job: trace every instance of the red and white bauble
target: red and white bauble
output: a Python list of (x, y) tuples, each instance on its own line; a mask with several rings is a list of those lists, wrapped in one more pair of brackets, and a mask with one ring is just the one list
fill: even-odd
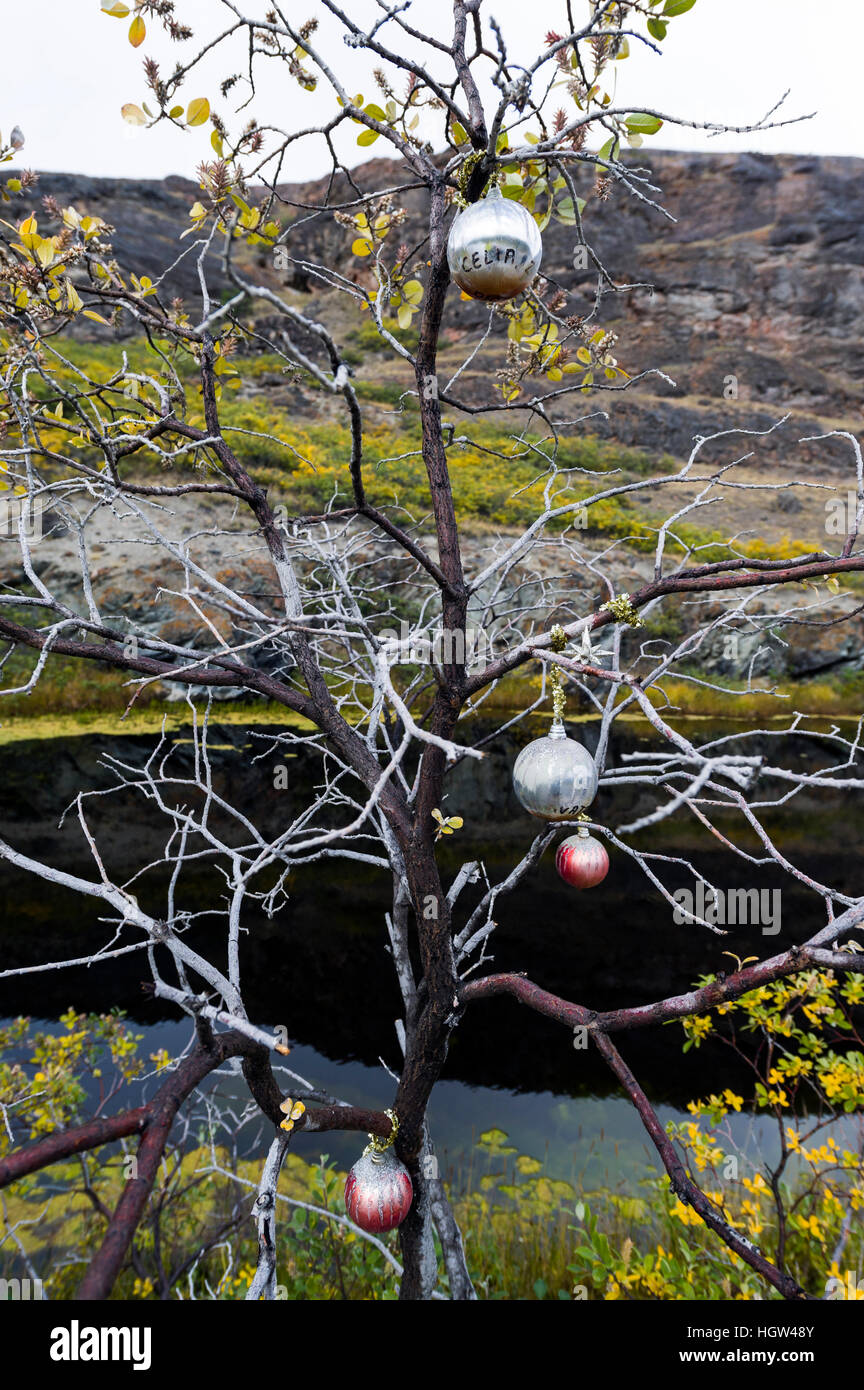
[(568, 884), (578, 889), (590, 888), (602, 882), (609, 870), (609, 860), (607, 852), (602, 843), (590, 835), (586, 829), (580, 829), (576, 834), (563, 840), (556, 851), (555, 866), (560, 877)]
[(363, 1154), (350, 1170), (345, 1185), (345, 1204), (350, 1219), (363, 1230), (375, 1234), (381, 1234), (399, 1226), (409, 1211), (413, 1198), (413, 1185), (407, 1169), (389, 1149), (383, 1152), (372, 1150)]

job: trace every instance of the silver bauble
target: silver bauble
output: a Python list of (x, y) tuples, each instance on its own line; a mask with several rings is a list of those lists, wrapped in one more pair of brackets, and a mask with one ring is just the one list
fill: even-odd
[(599, 784), (595, 761), (583, 746), (568, 736), (560, 720), (555, 720), (547, 736), (534, 740), (522, 750), (516, 760), (513, 771), (514, 790), (522, 806), (533, 815), (541, 819), (555, 821), (571, 819), (594, 799)]
[(542, 253), (542, 239), (535, 219), (520, 203), (503, 197), (496, 185), (486, 197), (459, 212), (453, 221), (448, 240), (448, 263), (452, 277), (458, 286), (473, 298), (489, 302), (503, 302), (514, 298), (530, 284), (539, 269)]

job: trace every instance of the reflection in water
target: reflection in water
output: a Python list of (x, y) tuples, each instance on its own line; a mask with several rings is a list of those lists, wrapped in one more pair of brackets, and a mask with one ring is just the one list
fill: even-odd
[[(732, 966), (727, 952), (761, 956), (785, 949), (821, 924), (820, 901), (780, 874), (746, 865), (717, 849), (716, 842), (680, 821), (653, 835), (651, 847), (687, 854), (719, 888), (782, 889), (782, 914), (769, 937), (758, 926), (732, 929), (726, 937), (674, 922), (670, 906), (651, 892), (635, 862), (616, 851), (603, 887), (581, 894), (561, 884), (549, 858), (512, 895), (498, 902), (489, 970), (522, 970), (544, 987), (598, 1010), (642, 1003), (688, 988), (700, 975)], [(386, 1105), (394, 1086), (383, 1065), (399, 1065), (394, 1021), (402, 1011), (386, 947), (387, 876), (337, 861), (296, 872), (286, 908), (272, 921), (247, 908), (242, 953), (244, 993), (250, 1017), (285, 1026), (295, 1043), (290, 1065), (311, 1082), (359, 1104)], [(596, 1053), (575, 1051), (568, 1033), (506, 998), (473, 1004), (454, 1036), (443, 1080), (435, 1092), (431, 1120), (443, 1167), (465, 1168), (474, 1136), (494, 1125), (507, 1131), (520, 1151), (547, 1158), (554, 1174), (593, 1182), (643, 1165), (646, 1147), (637, 1117), (615, 1092)], [(46, 744), (8, 745), (1, 750), (0, 832), (14, 844), (88, 877), (94, 875), (75, 826), (57, 835), (58, 815), (81, 785), (106, 785), (99, 761), (107, 742), (94, 736)], [(56, 1019), (69, 1004), (80, 1010), (122, 1009), (147, 1028), (147, 1050), (182, 1048), (189, 1030), (150, 990), (146, 959), (135, 953), (98, 966), (0, 981), (0, 1013)], [(0, 931), (5, 969), (83, 954), (108, 940), (97, 906), (1, 866)], [(509, 781), (513, 749), (505, 746), (453, 784), (447, 807), (465, 816), (466, 828), (446, 852), (466, 858), (483, 854), (492, 878), (502, 877), (528, 845), (535, 827), (513, 801)], [(694, 1097), (740, 1081), (729, 1053), (717, 1045), (681, 1054), (682, 1030), (674, 1025), (621, 1036), (621, 1051), (667, 1119)], [(250, 762), (247, 732), (230, 729), (214, 770), (239, 805), (252, 806), (265, 832), (279, 825), (308, 791), (300, 759), (292, 764), (292, 790), (276, 794), (267, 766)], [(847, 887), (856, 830), (848, 811), (819, 816), (820, 839), (801, 833), (808, 809), (800, 799), (782, 828), (798, 865), (823, 881)], [(112, 870), (121, 880), (161, 851), (164, 826), (142, 818), (142, 802), (93, 802), (92, 824)], [(224, 883), (200, 873), (180, 884), (184, 907), (220, 906)], [(135, 884), (141, 905), (158, 914), (164, 901), (164, 869)], [(216, 917), (189, 930), (189, 943), (213, 954)], [(346, 1164), (356, 1156), (357, 1138), (332, 1135), (327, 1140), (330, 1153)], [(152, 739), (123, 740), (123, 757), (148, 754)], [(612, 824), (626, 805), (607, 794), (602, 810)], [(298, 1151), (318, 1154), (320, 1139), (296, 1136)], [(665, 880), (671, 889), (685, 883), (669, 869)], [(182, 744), (176, 752), (180, 766), (192, 753)], [(214, 958), (225, 949), (220, 935)]]

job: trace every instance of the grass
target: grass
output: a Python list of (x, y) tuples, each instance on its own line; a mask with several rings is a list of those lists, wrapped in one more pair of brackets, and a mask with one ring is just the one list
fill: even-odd
[[(124, 715), (131, 693), (118, 674), (80, 669), (59, 683), (53, 675), (52, 661), (63, 662), (63, 658), (51, 658), (45, 674), (32, 695), (5, 697), (0, 708), (0, 745), (28, 739), (64, 738), (93, 733), (133, 736), (165, 728), (174, 731), (189, 724), (190, 716), (186, 701), (167, 701), (158, 686), (150, 687), (151, 695)], [(793, 712), (817, 719), (858, 719), (864, 711), (864, 675), (856, 672), (853, 676), (776, 682), (776, 695), (758, 687), (748, 691), (712, 676), (721, 689), (707, 689), (684, 679), (664, 678), (662, 692), (652, 691), (652, 703), (673, 726), (691, 720), (764, 725), (789, 721)], [(246, 700), (214, 701), (211, 716), (212, 724), (246, 724), (309, 728), (308, 723), (285, 706), (252, 695)], [(527, 674), (502, 681), (466, 722), (504, 720), (532, 703), (540, 692), (540, 675)], [(571, 698), (567, 718), (570, 723), (592, 722), (600, 717), (587, 704), (579, 705)], [(632, 709), (619, 718), (651, 728), (640, 712)], [(343, 708), (343, 715), (352, 722), (352, 710)], [(198, 696), (198, 709), (204, 709), (205, 698)]]
[[(290, 505), (292, 512), (320, 510), (333, 500), (350, 502), (349, 458), (352, 444), (348, 427), (327, 419), (325, 405), (316, 420), (297, 415), (294, 404), (274, 400), (273, 377), (290, 382), (283, 360), (271, 352), (232, 358), (245, 382), (241, 392), (224, 391), (221, 407), (225, 431), (237, 455), (256, 480)], [(478, 429), (470, 420), (458, 421), (448, 455), (454, 498), (462, 524), (476, 529), (525, 527), (543, 508), (543, 486), (548, 479), (549, 443), (536, 434), (517, 437), (518, 432), (486, 424)], [(370, 499), (383, 507), (395, 505), (406, 515), (419, 519), (430, 514), (428, 483), (422, 457), (416, 397), (404, 393), (414, 385), (411, 380), (383, 380), (373, 361), (370, 379), (359, 373), (354, 383), (359, 397), (367, 403), (393, 407), (384, 420), (373, 413), (364, 435), (364, 470)], [(676, 460), (587, 434), (560, 438), (555, 505), (578, 503), (603, 488), (645, 477), (668, 475), (679, 466)], [(661, 519), (624, 498), (609, 498), (591, 505), (587, 520), (591, 537), (623, 539), (636, 550), (651, 551)], [(62, 346), (67, 359), (96, 380), (107, 381), (117, 370), (120, 350), (126, 353), (132, 371), (154, 370), (154, 358), (143, 341), (132, 337), (121, 344), (68, 341)], [(773, 541), (757, 538), (739, 542), (736, 553), (770, 559), (792, 558), (821, 548), (822, 542), (787, 535)], [(686, 524), (677, 529), (683, 544), (700, 550), (700, 561), (718, 560), (731, 553), (723, 532)], [(182, 350), (172, 359), (187, 389), (190, 421), (203, 426), (195, 361)], [(366, 323), (348, 335), (365, 349), (380, 340), (372, 324)], [(47, 444), (68, 447), (68, 434), (62, 427), (45, 433)], [(142, 456), (134, 466), (145, 475), (157, 466)], [(172, 471), (180, 478), (192, 471), (180, 463)], [(572, 524), (571, 516), (552, 524), (554, 530)], [(680, 547), (670, 538), (667, 553), (680, 553)], [(74, 381), (75, 372), (65, 369), (60, 375)], [(318, 390), (314, 382), (304, 381), (304, 388)], [(80, 455), (99, 463), (85, 448)]]
[[(235, 358), (244, 378), (243, 392), (225, 391), (222, 406), (226, 433), (240, 459), (275, 502), (285, 500), (292, 513), (350, 501), (348, 469), (351, 441), (347, 427), (326, 417), (325, 396), (317, 419), (300, 415), (280, 399), (279, 380), (285, 377), (284, 362), (272, 352)], [(543, 489), (548, 480), (548, 443), (535, 434), (522, 436), (493, 425), (476, 426), (471, 420), (457, 424), (448, 454), (454, 499), (464, 529), (478, 533), (524, 527), (543, 509)], [(49, 729), (110, 719), (121, 729), (157, 726), (163, 718), (181, 718), (158, 685), (147, 688), (124, 723), (119, 723), (132, 692), (115, 673), (68, 658), (51, 657), (46, 677), (30, 695), (7, 697), (2, 707), (7, 729), (20, 722)], [(357, 394), (371, 406), (364, 438), (364, 472), (371, 501), (421, 522), (430, 516), (428, 483), (421, 453), (417, 402), (399, 381), (357, 375)], [(741, 691), (730, 684), (728, 694), (673, 678), (663, 684), (667, 697), (687, 717), (770, 720), (793, 708), (812, 715), (853, 716), (861, 710), (864, 687), (859, 677), (839, 676), (778, 684), (782, 701), (762, 690)], [(559, 440), (556, 505), (578, 502), (610, 485), (674, 471), (677, 461), (586, 434)], [(649, 552), (655, 547), (657, 520), (627, 497), (606, 499), (590, 507), (585, 535), (601, 543), (616, 538), (626, 549)], [(97, 380), (106, 381), (117, 371), (119, 349), (126, 353), (132, 371), (153, 370), (154, 358), (143, 340), (131, 338), (121, 344), (69, 341), (62, 345), (68, 360)], [(539, 693), (538, 677), (522, 673), (503, 682), (483, 705), (480, 715), (510, 713)], [(820, 543), (786, 535), (778, 540), (751, 539), (738, 544), (736, 553), (772, 559), (791, 558), (821, 548)], [(722, 532), (690, 525), (678, 529), (683, 544), (698, 550), (700, 562), (727, 558), (731, 551)], [(190, 419), (203, 424), (194, 359), (181, 351), (174, 362), (187, 387)], [(667, 608), (648, 623), (646, 636), (675, 638), (680, 623), (677, 612)], [(5, 667), (5, 686), (25, 680), (35, 658), (19, 651)], [(289, 711), (251, 699), (238, 717), (290, 719)], [(61, 427), (45, 432), (46, 443), (68, 448), (68, 436)], [(374, 333), (368, 322), (352, 333), (360, 347)], [(161, 477), (168, 481), (188, 476), (191, 470), (182, 464)], [(156, 464), (143, 458), (134, 465), (140, 474), (153, 473)], [(864, 586), (864, 578), (844, 577), (848, 589)], [(551, 527), (560, 530), (574, 522), (569, 514)], [(72, 381), (76, 373), (69, 367), (60, 373)], [(668, 554), (682, 553), (670, 539)]]

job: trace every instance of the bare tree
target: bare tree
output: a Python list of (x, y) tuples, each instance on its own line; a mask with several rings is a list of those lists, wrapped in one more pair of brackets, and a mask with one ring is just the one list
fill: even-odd
[[(614, 279), (591, 244), (584, 175), (594, 180), (593, 216), (612, 187), (667, 217), (649, 169), (620, 154), (666, 124), (695, 124), (656, 108), (624, 109), (608, 96), (610, 70), (635, 45), (658, 47), (686, 5), (601, 0), (578, 22), (568, 0), (541, 53), (523, 62), (478, 0), (453, 0), (448, 34), (420, 32), (409, 4), (309, 2), (318, 17), (297, 25), (285, 7), (224, 3), (225, 29), (191, 37), (169, 0), (135, 4), (133, 41), (158, 22), (192, 54), (167, 75), (146, 61), (147, 102), (123, 108), (130, 122), (212, 123), (215, 159), (200, 169), (201, 194), (175, 263), (152, 282), (117, 264), (104, 222), (48, 201), (44, 216), (21, 216), (0, 242), (2, 453), (16, 524), (21, 576), (0, 592), (3, 665), (24, 648), (38, 654), (29, 676), (3, 693), (34, 689), (56, 654), (125, 675), (132, 703), (158, 681), (184, 688), (194, 728), (194, 772), (177, 771), (161, 739), (143, 768), (114, 760), (115, 788), (165, 817), (163, 855), (115, 883), (89, 825), (87, 792), (73, 806), (93, 857), (88, 880), (0, 843), (5, 862), (100, 903), (107, 929), (104, 951), (146, 950), (156, 992), (194, 1022), (191, 1046), (149, 1105), (20, 1147), (0, 1162), (0, 1183), (122, 1136), (140, 1135), (138, 1177), (129, 1182), (79, 1296), (106, 1297), (126, 1256), (176, 1113), (207, 1075), (236, 1057), (259, 1110), (276, 1126), (285, 1125), (284, 1090), (272, 1064), (284, 1043), (246, 1014), (241, 964), (244, 917), (253, 904), (277, 916), (296, 866), (322, 860), (375, 866), (394, 883), (386, 933), (404, 1008), (396, 1026), (403, 1057), (392, 1103), (400, 1121), (398, 1149), (414, 1180), (415, 1202), (401, 1229), (401, 1298), (429, 1299), (439, 1282), (432, 1227), (440, 1236), (450, 1297), (475, 1297), (446, 1193), (431, 1164), (427, 1107), (463, 1012), (502, 992), (573, 1030), (583, 1028), (638, 1111), (675, 1190), (730, 1248), (789, 1300), (806, 1296), (795, 1280), (735, 1231), (687, 1173), (612, 1035), (698, 1014), (805, 967), (854, 970), (849, 934), (864, 921), (864, 901), (809, 878), (768, 834), (764, 814), (803, 792), (858, 792), (859, 734), (798, 732), (828, 755), (823, 771), (770, 760), (776, 728), (693, 742), (664, 719), (664, 684), (718, 634), (850, 619), (846, 596), (801, 591), (802, 583), (863, 570), (864, 471), (858, 442), (845, 436), (859, 505), (842, 546), (786, 560), (752, 558), (730, 542), (728, 558), (702, 563), (680, 534), (691, 515), (736, 486), (771, 496), (775, 483), (737, 481), (760, 431), (731, 429), (698, 440), (680, 468), (628, 481), (562, 466), (560, 442), (595, 413), (594, 400), (638, 385), (613, 356), (604, 318), (609, 300), (636, 288)], [(500, 684), (524, 668), (553, 673), (597, 711), (600, 789), (638, 787), (652, 809), (626, 824), (591, 827), (641, 868), (648, 889), (673, 902), (663, 877), (676, 865), (710, 888), (689, 862), (634, 846), (633, 835), (679, 813), (694, 818), (746, 863), (774, 863), (823, 901), (825, 924), (809, 941), (686, 994), (607, 1014), (555, 996), (519, 974), (483, 974), (498, 899), (522, 882), (555, 837), (545, 829), (501, 882), (472, 860), (444, 883), (437, 854), (450, 771), (535, 711), (537, 700), (477, 739), (470, 721)], [(448, 310), (447, 234), (454, 205), (473, 204), (495, 180), (543, 219), (567, 223), (597, 280), (590, 313), (573, 315), (568, 289), (538, 277), (517, 304), (491, 310), (488, 330), (447, 382), (439, 375), (438, 350)], [(314, 515), (270, 499), (244, 458), (242, 431), (226, 425), (222, 398), (241, 348), (263, 348), (342, 406), (352, 440), (341, 493)], [(405, 365), (405, 399), (417, 401), (434, 541), (426, 518), (369, 500), (363, 405), (339, 336), (254, 270), (250, 245), (291, 276), (345, 295)], [(273, 839), (215, 789), (207, 747), (210, 698), (226, 691), (268, 699), (292, 717), (263, 752), (303, 750), (320, 761), (318, 792)], [(497, 457), (535, 459), (542, 498), (530, 526), (490, 543), (483, 564), (466, 569), (447, 456), (486, 419), (505, 420), (511, 442)], [(101, 601), (92, 573), (91, 536), (110, 519), (110, 536), (149, 557), (154, 589), (172, 593), (194, 618), (200, 639), (173, 642)], [(641, 493), (667, 503), (650, 577), (631, 593), (616, 593), (612, 572), (620, 542), (590, 549), (575, 518), (603, 501)], [(134, 330), (152, 349), (147, 370), (134, 369), (118, 343), (116, 372), (99, 381), (66, 355), (61, 333), (82, 317)], [(249, 120), (259, 72), (271, 63), (301, 89), (330, 92), (331, 116), (297, 131)], [(253, 1295), (273, 1296), (275, 1188), (288, 1137), (277, 1127), (256, 1200), (261, 1257)], [(397, 182), (370, 192), (337, 151), (346, 130), (386, 143), (400, 163)], [(389, 1117), (314, 1095), (293, 1129), (390, 1132)], [(34, 561), (33, 517), (73, 538), (79, 562), (75, 580), (52, 585)], [(297, 204), (282, 183), (300, 141), (316, 145), (331, 163), (320, 200)], [(222, 95), (247, 123), (236, 130), (201, 98), (186, 104), (177, 95), (220, 50), (225, 61)], [(306, 251), (310, 221), (353, 239), (365, 273), (353, 279)], [(656, 750), (609, 765), (610, 732), (622, 715), (637, 710), (656, 732)], [(183, 874), (205, 864), (223, 875), (226, 902), (191, 913), (176, 905)], [(507, 328), (499, 375), (480, 404), (460, 389), (463, 369)], [(253, 591), (221, 579), (209, 543), (228, 536), (243, 566), (265, 566), (270, 588)], [(689, 629), (679, 641), (631, 637), (628, 631), (684, 595)], [(381, 100), (361, 104), (339, 73), (344, 44), (370, 59)], [(132, 888), (158, 864), (172, 871), (161, 915), (144, 912)], [(427, 215), (420, 245), (397, 245), (403, 197), (420, 189)], [(179, 262), (194, 263), (199, 293), (194, 306), (171, 299), (168, 287)], [(188, 944), (188, 929), (206, 911), (224, 930), (206, 956)], [(756, 857), (713, 824), (731, 812), (762, 844)], [(181, 364), (194, 362), (204, 419), (196, 423)], [(408, 636), (392, 633), (406, 593), (412, 613)], [(463, 909), (463, 889), (481, 882), (480, 905)], [(9, 192), (26, 201), (33, 182), (23, 175)], [(686, 919), (716, 932), (707, 913)], [(416, 326), (416, 348), (398, 333)]]

